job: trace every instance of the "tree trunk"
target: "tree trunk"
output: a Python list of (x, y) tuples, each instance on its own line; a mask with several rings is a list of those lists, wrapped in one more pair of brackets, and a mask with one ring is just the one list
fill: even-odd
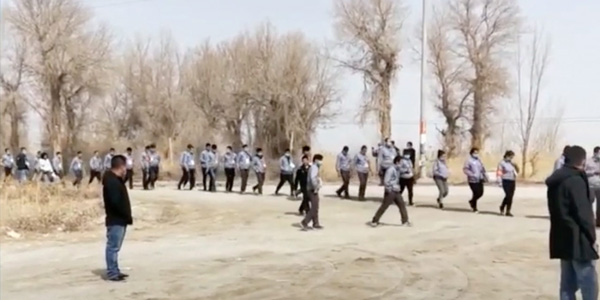
[(477, 87), (473, 95), (474, 99), (473, 108), (473, 120), (472, 126), (470, 130), (471, 138), (471, 147), (481, 149), (483, 145), (484, 131), (483, 123), (485, 118), (484, 113), (485, 113), (485, 109), (482, 97), (483, 95)]
[(50, 144), (52, 148), (52, 152), (60, 151), (61, 145), (61, 86), (58, 80), (50, 83), (50, 96), (51, 100), (50, 109), (50, 123), (48, 127), (50, 132), (49, 133)]
[(379, 106), (379, 130), (382, 140), (391, 137), (391, 108), (392, 110), (391, 102), (391, 98), (389, 86), (390, 82), (385, 80), (377, 87), (378, 91), (377, 94)]
[(522, 150), (522, 154), (521, 152), (522, 157), (520, 177), (524, 179), (525, 177), (526, 179), (526, 170), (528, 159), (528, 143), (524, 143)]
[[(10, 104), (9, 102), (10, 108), (10, 126), (11, 130), (10, 131), (9, 144), (12, 151), (18, 151), (20, 146), (20, 123), (20, 119), (19, 112), (17, 107), (16, 100), (13, 94), (10, 98)], [(13, 152), (16, 153), (18, 152)]]

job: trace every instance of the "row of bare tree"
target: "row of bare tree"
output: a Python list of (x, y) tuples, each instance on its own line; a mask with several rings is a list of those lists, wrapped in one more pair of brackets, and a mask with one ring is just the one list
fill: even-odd
[[(263, 146), (269, 156), (308, 142), (319, 125), (334, 117), (339, 96), (337, 67), (346, 68), (363, 78), (365, 94), (359, 111), (361, 121), (375, 117), (382, 137), (391, 136), (392, 89), (401, 66), (400, 61), (406, 33), (407, 10), (400, 0), (338, 0), (335, 5), (334, 24), (339, 48), (331, 54), (299, 32), (279, 33), (269, 23), (218, 44), (206, 42), (192, 49), (181, 49), (168, 33), (157, 40), (139, 38), (124, 46), (117, 45), (106, 27), (93, 23), (89, 10), (76, 0), (15, 0), (4, 8), (1, 81), (2, 87), (2, 142), (15, 149), (24, 142), (26, 111), (34, 111), (42, 118), (46, 146), (69, 153), (91, 144), (121, 141), (142, 145), (148, 141), (156, 141), (170, 154), (175, 146), (212, 140), (228, 141), (237, 147), (243, 143)], [(527, 34), (516, 0), (451, 0), (437, 3), (428, 23), (427, 55), (435, 107), (445, 120), (446, 126), (441, 131), (442, 141), (450, 156), (458, 155), (466, 138), (476, 147), (482, 147), (493, 132), (494, 116), (507, 107), (511, 107), (513, 117), (519, 117), (519, 144), (525, 163), (532, 144), (546, 133), (536, 131), (540, 94), (548, 60), (548, 47), (536, 33), (526, 59), (522, 59), (521, 51)]]

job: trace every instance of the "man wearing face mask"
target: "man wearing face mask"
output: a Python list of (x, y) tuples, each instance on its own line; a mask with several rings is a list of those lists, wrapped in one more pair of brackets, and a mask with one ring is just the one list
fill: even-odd
[(264, 190), (262, 190), (265, 178), (266, 164), (264, 160), (262, 151), (261, 147), (256, 149), (256, 154), (253, 159), (252, 162), (252, 167), (256, 175), (257, 179), (257, 183), (252, 189), (254, 193), (258, 192), (258, 194), (262, 195), (263, 191)]
[(128, 182), (129, 185), (129, 189), (133, 189), (133, 178), (134, 174), (133, 167), (134, 163), (133, 156), (133, 150), (131, 147), (127, 147), (126, 152), (124, 156), (126, 157), (126, 170), (127, 170), (125, 178), (125, 182), (126, 186)]
[(407, 143), (403, 153), (408, 153), (409, 157), (410, 155), (410, 160), (414, 168), (415, 165), (416, 157), (416, 152), (414, 148), (413, 149), (413, 144), (411, 141), (407, 142)]
[(555, 171), (563, 167), (563, 166), (565, 162), (565, 154), (571, 146), (567, 145), (563, 148), (563, 151), (560, 156), (555, 162), (553, 171)]
[[(177, 187), (179, 191), (183, 187), (189, 182), (191, 178), (190, 173), (190, 164), (189, 166), (190, 160), (190, 156), (193, 161), (193, 146), (189, 143), (186, 150), (181, 153), (180, 158), (180, 166), (182, 170), (182, 176), (179, 181)], [(190, 190), (194, 188), (193, 187), (191, 183), (190, 186)]]
[(275, 195), (278, 195), (279, 191), (283, 186), (287, 182), (290, 186), (290, 194), (293, 198), (294, 194), (293, 172), (295, 168), (294, 162), (293, 164), (291, 157), (290, 149), (285, 149), (284, 154), (280, 159), (279, 163), (280, 169), (280, 180), (277, 186), (275, 191)]
[(402, 158), (398, 156), (393, 159), (394, 165), (388, 168), (385, 174), (384, 199), (371, 222), (371, 226), (376, 227), (380, 224), (380, 219), (391, 204), (394, 203), (398, 206), (400, 212), (402, 225), (407, 226), (412, 225), (409, 223), (407, 209), (401, 194), (400, 179), (400, 166)]
[(378, 151), (378, 171), (382, 184), (385, 172), (389, 167), (393, 166), (393, 160), (398, 154), (393, 147), (389, 138), (384, 139), (384, 145)]
[(208, 153), (208, 158), (206, 162), (207, 174), (209, 178), (209, 191), (212, 192), (216, 192), (216, 171), (218, 167), (219, 163), (218, 158), (217, 148), (216, 144), (211, 145), (211, 149)]
[(209, 170), (208, 166), (208, 162), (211, 150), (211, 146), (210, 142), (205, 144), (205, 149), (200, 153), (200, 157), (199, 159), (201, 167), (202, 175), (203, 190), (207, 192), (207, 187), (206, 183), (207, 183), (208, 170)]
[(348, 146), (344, 146), (341, 152), (337, 155), (336, 160), (336, 170), (339, 177), (341, 177), (343, 182), (341, 187), (335, 193), (341, 198), (343, 192), (343, 196), (346, 200), (350, 198), (349, 194), (350, 172), (350, 158), (348, 154), (349, 150)]
[(155, 188), (155, 184), (158, 179), (159, 175), (160, 165), (161, 159), (160, 155), (157, 150), (155, 144), (151, 144), (150, 146), (149, 161), (149, 168), (150, 186), (153, 190)]
[(469, 203), (471, 208), (473, 212), (478, 213), (477, 205), (477, 201), (483, 196), (484, 192), (484, 183), (488, 181), (487, 174), (486, 170), (479, 158), (479, 148), (472, 148), (470, 151), (470, 155), (464, 165), (463, 170), (464, 174), (467, 176), (467, 180), (470, 188), (472, 192), (472, 197)]
[(234, 183), (235, 176), (236, 158), (236, 153), (234, 153), (231, 146), (227, 146), (226, 152), (223, 156), (223, 160), (224, 170), (226, 177), (226, 182), (225, 186), (226, 192), (232, 192)]
[(240, 172), (241, 182), (240, 193), (244, 193), (246, 189), (248, 178), (249, 173), (249, 169), (251, 166), (252, 158), (249, 152), (248, 147), (245, 143), (242, 147), (242, 151), (239, 152), (237, 156), (237, 166)]
[(358, 201), (364, 201), (365, 199), (366, 188), (368, 180), (369, 173), (371, 173), (371, 171), (368, 157), (367, 156), (367, 146), (363, 145), (359, 153), (355, 155), (353, 160), (354, 166), (358, 176), (359, 180)]
[(400, 188), (400, 193), (401, 195), (406, 188), (408, 192), (409, 204), (410, 206), (414, 205), (413, 200), (414, 173), (414, 169), (411, 160), (410, 156), (410, 152), (405, 149), (401, 160), (399, 166), (399, 172), (400, 180), (399, 178)]
[(310, 167), (308, 172), (307, 183), (307, 191), (310, 198), (310, 208), (304, 219), (300, 223), (301, 228), (305, 231), (309, 229), (308, 224), (312, 222), (312, 229), (323, 229), (319, 221), (319, 192), (322, 186), (322, 182), (320, 176), (320, 168), (322, 164), (323, 156), (320, 154), (315, 154), (313, 158), (313, 163)]
[(109, 151), (104, 158), (103, 165), (103, 171), (107, 171), (110, 170), (111, 160), (112, 158), (115, 154), (115, 150), (114, 148), (110, 148)]
[(105, 222), (107, 233), (107, 241), (105, 251), (107, 270), (106, 276), (109, 281), (123, 281), (129, 276), (121, 272), (118, 265), (118, 254), (121, 248), (125, 235), (127, 227), (132, 225), (133, 221), (129, 196), (124, 180), (127, 171), (126, 166), (126, 158), (122, 155), (116, 155), (111, 158), (110, 168), (102, 178), (104, 207), (106, 215)]
[(600, 228), (600, 147), (596, 146), (593, 150), (593, 154), (591, 158), (586, 161), (585, 171), (587, 176), (590, 187), (592, 202), (596, 201), (596, 226)]

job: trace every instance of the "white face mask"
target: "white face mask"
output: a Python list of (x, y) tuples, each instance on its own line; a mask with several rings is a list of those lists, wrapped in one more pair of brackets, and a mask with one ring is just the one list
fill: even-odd
[(477, 153), (475, 153), (471, 155), (473, 156), (471, 157), (475, 158), (479, 158), (479, 154)]

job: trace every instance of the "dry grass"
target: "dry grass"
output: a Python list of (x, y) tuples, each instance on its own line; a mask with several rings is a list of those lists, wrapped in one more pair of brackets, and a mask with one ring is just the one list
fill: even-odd
[(103, 208), (99, 198), (99, 193), (97, 188), (92, 187), (79, 190), (69, 187), (64, 187), (58, 184), (50, 185), (32, 183), (21, 186), (13, 185), (3, 185), (0, 190), (0, 225), (3, 230), (13, 230), (19, 232), (47, 233), (57, 231), (77, 231), (85, 229), (99, 219), (103, 212)]

